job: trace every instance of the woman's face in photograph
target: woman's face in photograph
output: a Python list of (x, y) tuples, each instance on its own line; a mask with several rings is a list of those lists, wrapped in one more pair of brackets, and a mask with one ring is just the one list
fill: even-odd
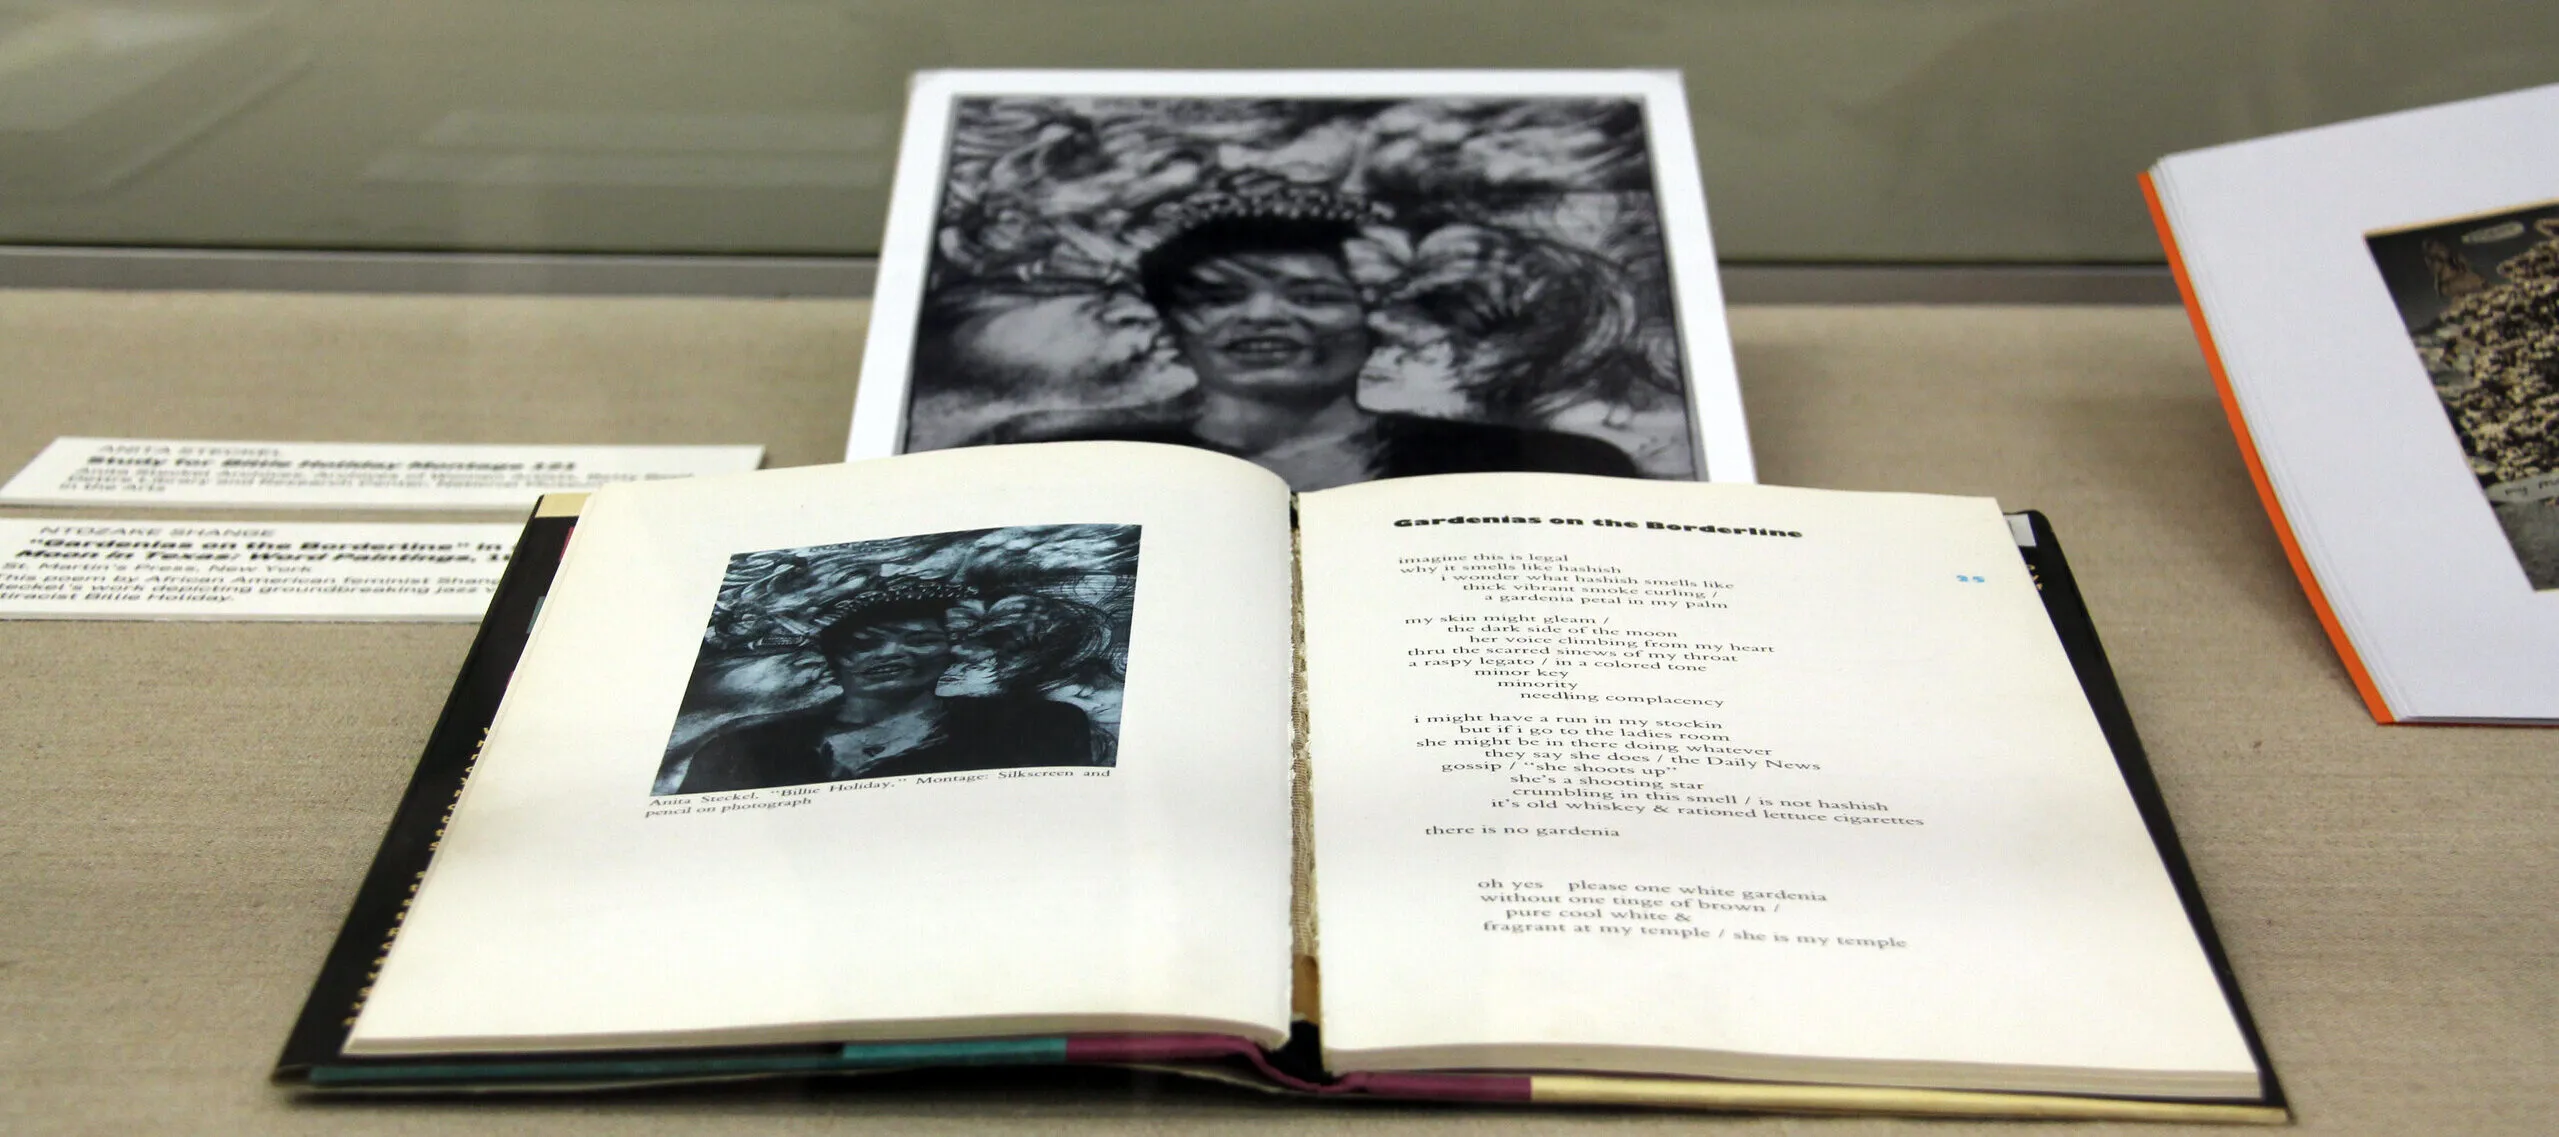
[(1360, 293), (1339, 259), (1315, 252), (1243, 252), (1214, 257), (1195, 265), (1175, 291), (1164, 317), (1181, 354), (1206, 389), (1263, 400), (1321, 403), (1346, 394), (1353, 388), (1373, 346)]
[(954, 660), (952, 640), (941, 619), (915, 618), (884, 621), (855, 629), (841, 639), (828, 660), (847, 695), (864, 698), (903, 697), (933, 686)]
[(991, 307), (958, 326), (950, 335), (954, 367), (977, 386), (993, 394), (1123, 394), (1121, 389), (1139, 377), (1157, 336), (1158, 320), (1154, 312), (1133, 294), (1099, 291), (1027, 297), (1010, 304)]

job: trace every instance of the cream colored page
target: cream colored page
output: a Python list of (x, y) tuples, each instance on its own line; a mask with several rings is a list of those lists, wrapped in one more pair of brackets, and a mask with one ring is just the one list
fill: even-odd
[[(603, 489), (589, 503), (523, 662), (424, 886), (353, 1034), (358, 1051), (419, 1050), (422, 1040), (500, 1048), (538, 1035), (563, 1043), (855, 1021), (908, 1023), (904, 1035), (951, 1033), (936, 1024), (1100, 1015), (1163, 1019), (1275, 1037), (1286, 1032), (1289, 964), (1290, 581), (1287, 494), (1277, 479), (1247, 464), (1173, 447), (1083, 443), (952, 451), (852, 464)], [(652, 795), (714, 602), (733, 554), (985, 529), (1063, 524), (1139, 526), (1134, 605), (1115, 766), (878, 778), (726, 793)]]
[[(1987, 500), (1505, 474), (1378, 483), (1301, 498), (1325, 1041), (1342, 1067), (1451, 1064), (1448, 1048), (1574, 1044), (1858, 1060), (2244, 1072), (2254, 1068), (1995, 505)], [(1589, 1064), (1699, 1073), (1697, 1064), (1613, 1050)]]

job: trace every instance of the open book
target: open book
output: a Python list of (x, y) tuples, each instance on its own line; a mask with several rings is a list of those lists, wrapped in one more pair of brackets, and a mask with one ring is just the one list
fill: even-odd
[(581, 1085), (993, 1062), (1130, 1062), (1324, 1093), (1800, 1109), (2280, 1120), (2285, 1114), (2057, 555), (2040, 569), (2066, 602), (2039, 600), (2030, 530), (1986, 500), (1517, 473), (1407, 478), (1298, 495), (1248, 462), (1166, 445), (1074, 443), (976, 449), (601, 490), (574, 523), (539, 516), (279, 1073), (327, 1088)]

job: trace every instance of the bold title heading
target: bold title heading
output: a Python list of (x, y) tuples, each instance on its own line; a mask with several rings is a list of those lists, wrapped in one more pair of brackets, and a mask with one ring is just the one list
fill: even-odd
[(1652, 521), (1630, 521), (1602, 518), (1533, 517), (1500, 515), (1482, 516), (1454, 516), (1441, 518), (1399, 519), (1393, 523), (1395, 527), (1408, 527), (1465, 524), (1529, 524), (1606, 527), (1790, 538), (1800, 538), (1804, 535), (1798, 531), (1748, 526), (1723, 526)]

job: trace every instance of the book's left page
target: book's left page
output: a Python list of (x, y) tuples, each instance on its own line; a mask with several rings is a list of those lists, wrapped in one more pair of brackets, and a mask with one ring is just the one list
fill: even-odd
[(1286, 487), (1250, 464), (1173, 447), (1102, 443), (989, 449), (605, 489), (591, 499), (479, 761), (347, 1044), (347, 1054), (412, 1054), (984, 1036), (1072, 1031), (1210, 1031), (1277, 1043), (1289, 1021), (1290, 562)]

